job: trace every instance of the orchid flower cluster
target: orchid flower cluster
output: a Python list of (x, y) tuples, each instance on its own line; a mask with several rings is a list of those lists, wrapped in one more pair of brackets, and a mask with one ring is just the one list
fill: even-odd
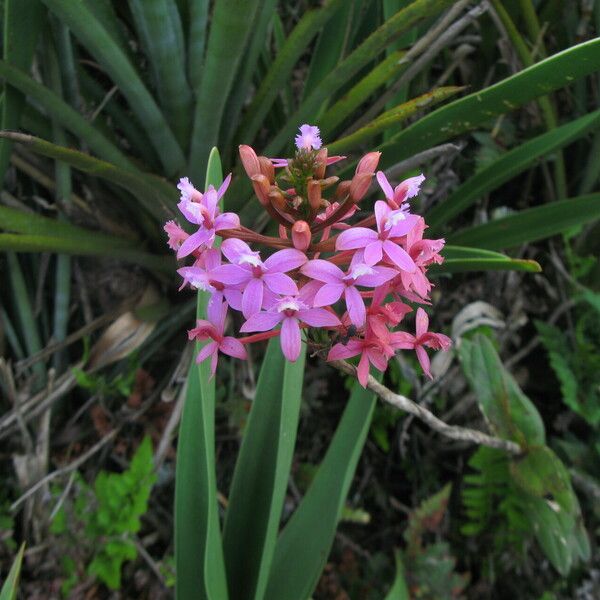
[[(330, 361), (360, 356), (357, 373), (361, 385), (366, 386), (371, 365), (382, 372), (398, 350), (414, 350), (425, 374), (431, 378), (429, 358), (425, 348), (448, 350), (451, 340), (445, 335), (428, 331), (428, 317), (423, 307), (417, 307), (415, 334), (395, 329), (413, 309), (406, 302), (428, 305), (432, 285), (427, 276), (428, 265), (443, 262), (440, 253), (445, 241), (424, 239), (425, 220), (410, 212), (409, 199), (417, 195), (425, 176), (411, 177), (393, 188), (382, 171), (376, 172), (381, 152), (368, 152), (359, 162), (351, 180), (341, 181), (335, 176), (326, 176), (326, 168), (346, 157), (328, 155), (316, 126), (303, 125), (295, 140), (297, 149), (293, 159), (259, 157), (251, 147), (243, 144), (239, 149), (242, 163), (261, 205), (278, 226), (278, 237), (262, 235), (243, 226), (235, 213), (220, 211), (219, 203), (230, 183), (231, 173), (217, 190), (211, 186), (202, 194), (184, 177), (177, 186), (182, 195), (178, 207), (183, 217), (197, 229), (189, 235), (175, 220), (165, 224), (169, 245), (181, 260), (190, 257), (193, 263), (177, 270), (183, 279), (182, 285), (210, 292), (206, 320), (200, 320), (189, 332), (189, 340), (207, 341), (197, 356), (197, 363), (211, 358), (211, 372), (215, 374), (219, 352), (241, 359), (247, 358), (246, 344), (279, 335), (282, 352), (290, 362), (300, 357), (303, 329), (307, 345)], [(384, 197), (375, 202), (374, 208), (352, 225), (348, 223), (369, 191), (375, 176)], [(242, 313), (243, 323), (238, 337), (224, 335), (229, 309)]]

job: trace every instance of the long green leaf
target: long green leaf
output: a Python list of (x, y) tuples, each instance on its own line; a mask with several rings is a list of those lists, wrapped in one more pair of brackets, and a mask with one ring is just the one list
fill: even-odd
[(25, 544), (22, 544), (17, 555), (14, 560), (8, 575), (2, 586), (0, 593), (0, 600), (16, 600), (18, 592), (18, 585), (24, 552)]
[(276, 155), (291, 141), (295, 130), (302, 123), (311, 119), (325, 101), (333, 96), (350, 78), (371, 61), (381, 51), (389, 44), (421, 20), (434, 15), (450, 4), (453, 0), (417, 0), (397, 13), (382, 25), (332, 71), (327, 75), (302, 103), (296, 112), (289, 120), (288, 124), (278, 133), (265, 150), (266, 155)]
[(396, 574), (392, 586), (386, 595), (385, 600), (410, 600), (410, 596), (405, 578), (405, 570), (399, 550), (395, 552)]
[(428, 272), (431, 274), (454, 273), (461, 272), (493, 270), (511, 270), (529, 272), (541, 272), (541, 267), (537, 262), (532, 260), (518, 259), (513, 259), (505, 255), (487, 250), (476, 248), (453, 246), (445, 246), (442, 253), (445, 259), (441, 265), (430, 265)]
[(261, 370), (254, 400), (244, 435), (231, 486), (224, 530), (224, 545), (231, 600), (262, 600), (267, 586), (267, 580), (274, 555), (276, 540), (289, 477), (301, 401), (305, 356), (304, 348), (299, 359), (294, 363), (287, 362), (281, 351), (279, 339), (274, 338), (269, 343)]
[(502, 114), (515, 109), (540, 96), (569, 84), (600, 69), (600, 37), (572, 47), (554, 55), (496, 84), (439, 108), (405, 129), (379, 148), (384, 152), (379, 166), (385, 169), (393, 164), (463, 133), (474, 129)]
[(443, 101), (449, 97), (458, 93), (464, 88), (456, 86), (449, 86), (435, 89), (404, 103), (385, 112), (371, 122), (351, 134), (328, 145), (328, 151), (333, 154), (344, 152), (357, 146), (376, 135), (385, 131), (389, 128), (402, 122), (417, 112), (431, 106)]
[(183, 168), (185, 163), (183, 152), (154, 99), (145, 86), (133, 65), (110, 34), (94, 16), (84, 3), (67, 0), (42, 0), (50, 9), (65, 22), (82, 43), (102, 66), (126, 98), (134, 114), (145, 129), (161, 160), (167, 176), (173, 176)]
[(292, 70), (312, 39), (336, 12), (340, 7), (343, 0), (329, 0), (323, 7), (305, 12), (302, 17), (287, 38), (285, 44), (277, 54), (274, 61), (262, 82), (248, 110), (244, 121), (237, 137), (243, 143), (250, 143), (254, 138), (271, 107), (285, 83), (289, 80)]
[(553, 151), (557, 148), (565, 146), (600, 126), (600, 109), (590, 114), (579, 118), (564, 125), (534, 138), (513, 149), (488, 165), (460, 186), (446, 199), (427, 213), (427, 222), (430, 226), (429, 235), (435, 235), (435, 231), (440, 230), (438, 226), (447, 223), (474, 203), (477, 199), (490, 192), (526, 169), (540, 157)]
[[(176, 600), (227, 600), (228, 596), (219, 523), (217, 496), (214, 420), (215, 402), (215, 379), (211, 377), (208, 360), (197, 366), (193, 361), (189, 371), (186, 397), (180, 425), (177, 457), (175, 495), (175, 530)], [(219, 153), (214, 148), (208, 163), (205, 185), (205, 189), (211, 184), (218, 188), (222, 179)], [(198, 291), (197, 318), (205, 318), (209, 293)], [(202, 346), (197, 343), (196, 351)]]
[(565, 231), (572, 227), (588, 223), (600, 218), (600, 193), (553, 202), (540, 206), (520, 211), (514, 214), (477, 226), (466, 229), (449, 236), (449, 241), (454, 244), (477, 247), (492, 250), (497, 250), (514, 247), (520, 244), (540, 240)]
[(368, 433), (376, 401), (374, 394), (355, 383), (349, 400), (331, 443), (310, 487), (282, 532), (277, 542), (265, 600), (306, 600), (314, 590), (327, 560), (358, 461)]
[(82, 152), (59, 146), (33, 136), (12, 132), (0, 131), (0, 138), (5, 138), (24, 144), (35, 153), (65, 162), (80, 171), (99, 177), (117, 185), (131, 192), (144, 208), (160, 220), (171, 216), (171, 209), (176, 203), (178, 196), (176, 188), (163, 179), (148, 174), (144, 174), (128, 171), (107, 162), (95, 158)]
[(104, 159), (131, 170), (136, 169), (126, 156), (100, 132), (49, 88), (39, 83), (22, 71), (10, 65), (4, 61), (0, 61), (0, 77), (37, 103), (55, 120), (61, 125), (83, 140), (90, 148), (94, 152)]
[(204, 61), (204, 57), (210, 0), (192, 0), (189, 4), (188, 54), (187, 59), (188, 78), (194, 92), (199, 89), (202, 76), (202, 69)]
[(209, 151), (217, 142), (224, 114), (227, 99), (233, 86), (237, 71), (247, 44), (260, 3), (258, 0), (216, 0), (212, 15), (210, 31), (200, 87), (196, 90), (197, 96), (193, 125), (190, 159), (188, 169), (192, 180), (197, 179), (207, 163)]

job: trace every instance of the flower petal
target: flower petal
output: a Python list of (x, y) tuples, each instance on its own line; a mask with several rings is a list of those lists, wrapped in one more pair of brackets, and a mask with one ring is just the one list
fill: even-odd
[(365, 351), (361, 356), (357, 370), (357, 374), (359, 383), (365, 388), (367, 384), (369, 375), (369, 362), (368, 357)]
[(326, 283), (338, 283), (342, 280), (344, 275), (341, 269), (327, 260), (319, 259), (313, 259), (301, 267), (301, 272), (308, 277)]
[(417, 338), (423, 335), (427, 332), (429, 324), (429, 319), (427, 314), (424, 309), (419, 307), (417, 310), (416, 319), (416, 336)]
[(271, 291), (277, 294), (288, 295), (296, 295), (298, 292), (297, 285), (289, 276), (279, 272), (268, 272), (263, 275), (262, 278), (264, 282)]
[(366, 313), (364, 302), (358, 290), (353, 286), (348, 286), (345, 291), (345, 297), (347, 309), (352, 323), (358, 327), (362, 327), (365, 323)]
[(264, 261), (264, 264), (267, 269), (272, 272), (284, 272), (284, 273), (297, 268), (306, 263), (307, 259), (306, 255), (297, 249), (287, 248), (274, 253)]
[(345, 359), (353, 357), (362, 352), (362, 343), (356, 340), (349, 340), (347, 344), (338, 343), (333, 346), (330, 350), (327, 357), (327, 361)]
[(257, 278), (250, 279), (245, 288), (242, 297), (242, 313), (247, 318), (257, 313), (261, 310), (263, 301), (263, 290), (264, 284), (262, 280)]
[(234, 213), (228, 212), (217, 216), (214, 222), (214, 227), (215, 231), (218, 231), (228, 229), (236, 229), (240, 227), (240, 223), (239, 216)]
[(377, 180), (387, 200), (388, 199), (393, 199), (394, 195), (393, 190), (386, 176), (383, 171), (378, 171), (376, 175)]
[(219, 188), (217, 192), (217, 195), (218, 199), (221, 199), (227, 190), (230, 184), (232, 177), (232, 173), (229, 173)]
[(433, 380), (430, 370), (430, 360), (425, 349), (421, 346), (416, 346), (415, 350), (418, 360), (426, 376)]
[(343, 293), (346, 285), (335, 283), (323, 285), (314, 296), (313, 305), (316, 307), (330, 306), (339, 300)]
[(230, 356), (244, 360), (247, 358), (247, 353), (245, 348), (243, 344), (238, 340), (230, 336), (225, 336), (219, 347), (220, 351)]
[(251, 279), (252, 275), (251, 271), (242, 267), (232, 264), (225, 264), (213, 269), (210, 274), (210, 278), (226, 285), (236, 285), (244, 283)]
[(384, 230), (384, 222), (392, 211), (388, 204), (383, 201), (379, 200), (375, 201), (374, 210), (377, 226), (378, 231), (381, 232)]
[(283, 314), (275, 311), (271, 312), (271, 311), (266, 312), (262, 311), (253, 315), (244, 323), (240, 329), (240, 332), (246, 333), (251, 332), (259, 332), (268, 331), (274, 328), (284, 318)]
[(202, 347), (196, 358), (196, 363), (198, 364), (202, 362), (207, 358), (212, 355), (216, 353), (218, 349), (218, 345), (215, 341), (211, 341)]
[(307, 324), (313, 327), (333, 327), (341, 325), (341, 322), (335, 314), (323, 308), (313, 308), (311, 309), (303, 309), (298, 311), (297, 317)]
[(207, 243), (214, 234), (213, 230), (199, 229), (198, 231), (188, 237), (179, 248), (177, 252), (177, 258), (180, 259), (186, 257), (206, 243)]
[(398, 222), (390, 228), (389, 233), (389, 237), (400, 237), (405, 235), (411, 231), (415, 227), (419, 221), (419, 217), (410, 213), (406, 213), (406, 217), (402, 220)]
[(371, 266), (375, 265), (380, 262), (383, 256), (383, 252), (382, 250), (383, 244), (381, 240), (377, 239), (366, 246), (364, 252), (364, 261), (367, 265)]
[(281, 330), (280, 341), (283, 354), (289, 361), (294, 362), (296, 361), (300, 353), (301, 347), (301, 337), (299, 325), (297, 319), (289, 317), (284, 317)]
[(414, 262), (408, 253), (400, 246), (389, 240), (385, 240), (383, 243), (383, 249), (388, 258), (401, 269), (410, 273), (413, 273), (417, 268)]
[(355, 227), (340, 233), (336, 239), (335, 250), (350, 250), (359, 248), (363, 248), (373, 241), (378, 239), (378, 233), (370, 229), (362, 227)]
[(362, 275), (355, 280), (356, 285), (368, 287), (379, 287), (388, 281), (394, 278), (398, 273), (397, 271), (391, 268), (383, 267), (375, 267), (375, 273)]

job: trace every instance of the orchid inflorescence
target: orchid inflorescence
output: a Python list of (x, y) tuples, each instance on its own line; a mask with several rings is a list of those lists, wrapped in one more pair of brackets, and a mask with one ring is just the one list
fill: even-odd
[[(326, 167), (346, 158), (342, 156), (328, 156), (316, 126), (303, 125), (295, 140), (297, 149), (293, 159), (259, 157), (251, 147), (243, 144), (239, 149), (242, 163), (263, 208), (278, 225), (279, 237), (261, 235), (243, 226), (235, 213), (220, 211), (219, 204), (231, 181), (230, 174), (217, 191), (212, 185), (202, 194), (184, 177), (177, 186), (182, 195), (178, 207), (185, 219), (198, 228), (190, 235), (173, 220), (165, 225), (170, 247), (177, 252), (177, 259), (193, 257), (193, 264), (178, 269), (184, 284), (210, 293), (206, 320), (200, 320), (189, 332), (189, 340), (208, 341), (197, 354), (197, 363), (211, 357), (211, 372), (215, 373), (219, 352), (241, 359), (247, 358), (246, 344), (279, 335), (282, 352), (289, 361), (296, 361), (301, 351), (301, 329), (305, 330), (306, 343), (329, 360), (345, 359), (360, 355), (357, 371), (359, 382), (365, 387), (371, 364), (382, 372), (398, 350), (414, 349), (424, 372), (431, 378), (429, 358), (424, 348), (447, 350), (451, 341), (446, 335), (428, 332), (428, 316), (422, 307), (416, 309), (416, 334), (394, 330), (413, 309), (402, 301), (428, 305), (432, 285), (427, 276), (427, 266), (444, 261), (440, 254), (445, 241), (422, 239), (426, 226), (423, 218), (410, 212), (408, 200), (417, 195), (425, 176), (410, 177), (393, 189), (382, 170), (375, 176), (386, 200), (376, 200), (373, 212), (352, 225), (346, 222), (357, 212), (359, 203), (369, 191), (381, 153), (372, 151), (362, 157), (351, 180), (342, 182), (335, 176), (326, 177)], [(239, 332), (255, 334), (238, 338), (224, 335), (228, 309), (241, 312), (245, 320)], [(267, 256), (255, 249), (258, 245), (276, 250)]]

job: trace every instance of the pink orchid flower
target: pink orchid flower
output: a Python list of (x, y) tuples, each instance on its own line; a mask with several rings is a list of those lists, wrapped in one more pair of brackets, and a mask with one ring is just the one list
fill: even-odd
[(431, 379), (433, 378), (430, 371), (430, 360), (425, 349), (427, 347), (437, 350), (446, 350), (452, 345), (452, 340), (446, 335), (428, 331), (429, 323), (429, 319), (427, 314), (422, 308), (418, 308), (416, 316), (416, 336), (405, 332), (397, 332), (390, 334), (391, 340), (391, 345), (396, 349), (414, 349), (416, 353), (418, 360), (425, 374)]
[(322, 145), (322, 141), (320, 135), (320, 129), (316, 126), (312, 126), (304, 123), (300, 128), (300, 133), (295, 138), (296, 148), (309, 150), (316, 149), (320, 149)]
[(421, 185), (425, 178), (423, 174), (406, 179), (393, 189), (383, 171), (378, 171), (376, 175), (377, 180), (385, 196), (388, 203), (392, 209), (397, 209), (404, 201), (413, 197), (419, 193)]
[(274, 294), (295, 295), (299, 292), (297, 286), (292, 278), (285, 274), (303, 265), (307, 260), (305, 254), (295, 249), (285, 249), (275, 252), (263, 262), (260, 258), (259, 253), (251, 250), (247, 244), (239, 239), (232, 238), (224, 241), (221, 247), (223, 253), (231, 263), (214, 269), (211, 274), (215, 280), (230, 286), (240, 285), (243, 289), (242, 298), (242, 313), (247, 318), (259, 312), (263, 306), (265, 291), (265, 287)]
[(316, 294), (314, 298), (314, 307), (330, 306), (336, 303), (343, 295), (352, 324), (360, 328), (365, 324), (366, 312), (364, 301), (357, 286), (368, 287), (375, 287), (380, 286), (397, 275), (397, 270), (384, 267), (373, 267), (361, 262), (352, 262), (346, 274), (338, 267), (328, 261), (320, 259), (316, 259), (308, 262), (300, 269), (303, 274), (324, 284)]
[(181, 245), (189, 236), (189, 234), (183, 230), (177, 222), (172, 220), (166, 222), (163, 228), (168, 236), (168, 246), (173, 250), (177, 251)]
[(247, 353), (243, 344), (238, 340), (231, 336), (223, 336), (224, 330), (225, 318), (227, 310), (227, 303), (223, 303), (221, 310), (214, 322), (203, 320), (197, 320), (196, 327), (192, 329), (188, 332), (188, 340), (194, 340), (201, 341), (210, 339), (211, 341), (202, 347), (196, 358), (196, 363), (200, 363), (210, 357), (211, 359), (210, 367), (213, 377), (216, 371), (219, 351), (230, 356), (244, 360), (247, 358)]
[(209, 248), (213, 245), (216, 233), (221, 230), (238, 228), (240, 224), (238, 215), (229, 212), (221, 214), (218, 208), (218, 203), (228, 187), (231, 180), (231, 173), (220, 187), (218, 191), (212, 186), (203, 194), (194, 188), (186, 177), (181, 180), (178, 187), (181, 191), (181, 200), (178, 204), (178, 208), (187, 220), (191, 223), (199, 226), (198, 231), (191, 235), (182, 243), (177, 252), (177, 259), (185, 257), (202, 247)]
[(342, 232), (336, 239), (336, 250), (364, 249), (364, 261), (367, 265), (372, 266), (380, 262), (384, 256), (401, 269), (408, 272), (415, 272), (416, 265), (408, 253), (399, 245), (393, 242), (391, 238), (397, 238), (405, 235), (417, 224), (417, 217), (409, 213), (404, 209), (392, 210), (384, 201), (376, 201), (375, 206), (376, 231), (363, 227), (355, 227)]
[(240, 329), (241, 332), (260, 332), (272, 330), (277, 324), (281, 323), (280, 343), (283, 354), (291, 362), (296, 361), (300, 353), (301, 345), (300, 321), (312, 327), (335, 327), (341, 325), (340, 321), (336, 315), (323, 308), (309, 308), (303, 301), (296, 297), (288, 296), (278, 301), (270, 310), (257, 313), (251, 316)]

